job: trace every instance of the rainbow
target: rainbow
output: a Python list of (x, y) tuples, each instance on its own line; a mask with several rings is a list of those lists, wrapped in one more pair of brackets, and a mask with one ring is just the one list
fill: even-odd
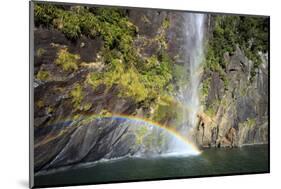
[(194, 144), (185, 137), (182, 135), (176, 130), (168, 127), (164, 125), (162, 125), (157, 122), (152, 121), (147, 119), (134, 116), (118, 114), (115, 114), (111, 115), (99, 115), (101, 116), (94, 118), (97, 119), (107, 118), (114, 119), (121, 119), (138, 122), (149, 124), (149, 125), (160, 128), (171, 134), (171, 135), (175, 137), (179, 140), (184, 143), (189, 147), (196, 153), (194, 154), (200, 154), (201, 152)]
[[(161, 125), (160, 123), (152, 121), (148, 119), (143, 118), (129, 115), (121, 114), (117, 114), (105, 115), (97, 114), (95, 115), (89, 116), (90, 119), (85, 123), (83, 124), (86, 124), (90, 121), (98, 119), (102, 119), (106, 118), (111, 119), (121, 119), (136, 122), (140, 123), (144, 123), (145, 125), (149, 125), (155, 127), (163, 129), (165, 131), (170, 134), (177, 139), (182, 142), (188, 147), (192, 150), (194, 155), (199, 155), (201, 152), (194, 144), (193, 142), (189, 141), (187, 137), (185, 137), (180, 133), (176, 130), (172, 128), (170, 128), (165, 125)], [(62, 135), (62, 132), (55, 136), (47, 136), (48, 139), (42, 141), (35, 145), (35, 147), (37, 147), (41, 145), (49, 142), (55, 139), (61, 135)], [(81, 120), (82, 124), (85, 119), (84, 115), (83, 117), (78, 118), (71, 121), (76, 121), (80, 122)]]

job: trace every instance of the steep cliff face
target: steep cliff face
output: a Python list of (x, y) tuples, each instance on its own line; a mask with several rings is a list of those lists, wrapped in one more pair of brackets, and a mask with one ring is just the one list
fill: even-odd
[[(41, 133), (37, 133), (37, 138), (38, 142), (35, 143), (35, 171), (44, 170), (82, 163), (92, 162), (100, 160), (132, 156), (152, 157), (164, 153), (170, 153), (175, 152), (169, 148), (169, 140), (174, 138), (173, 134), (170, 131), (150, 123), (140, 120), (129, 119), (125, 117), (108, 117), (103, 117), (83, 118), (79, 120), (58, 123), (48, 126), (49, 129), (41, 129)], [(184, 140), (176, 139), (178, 143), (188, 150)]]
[[(186, 45), (186, 27), (189, 21), (183, 13), (175, 12), (137, 9), (133, 10), (124, 10), (75, 6), (50, 6), (37, 4), (35, 8), (34, 51), (34, 105), (35, 171), (106, 159), (135, 155), (152, 155), (169, 152), (169, 144), (166, 139), (172, 136), (171, 131), (177, 132), (184, 125), (182, 118), (188, 109), (176, 99), (180, 86), (189, 84), (188, 75), (190, 70), (186, 70), (186, 64), (191, 52)], [(266, 52), (261, 52), (261, 63), (257, 66), (254, 61), (245, 55), (245, 49), (238, 42), (233, 50), (227, 50), (222, 54), (216, 53), (215, 65), (207, 63), (213, 58), (207, 55), (202, 73), (200, 98), (203, 109), (198, 113), (198, 125), (189, 134), (192, 141), (200, 147), (231, 147), (245, 144), (268, 143), (268, 58)], [(207, 15), (205, 23), (206, 54), (209, 53), (208, 45), (214, 36), (215, 30), (214, 19), (213, 15)], [(142, 122), (127, 122), (126, 117), (130, 116), (150, 121), (148, 125)], [(120, 114), (123, 119), (106, 119)], [(219, 65), (218, 57), (223, 59), (224, 66)]]
[(232, 56), (225, 55), (228, 59), (229, 63), (227, 67), (227, 78), (229, 82), (226, 90), (223, 81), (216, 72), (212, 72), (204, 73), (204, 76), (209, 82), (208, 96), (205, 97), (206, 105), (207, 103), (212, 109), (198, 117), (201, 121), (196, 129), (195, 133), (196, 143), (203, 147), (236, 146), (247, 144), (251, 144), (268, 143), (268, 62), (267, 55), (263, 53), (263, 61), (259, 68), (255, 70), (256, 74), (252, 81), (250, 78), (251, 69), (254, 69), (251, 62), (245, 56), (238, 47)]
[[(201, 83), (201, 102), (203, 106), (203, 112), (199, 113), (199, 121), (198, 126), (193, 133), (193, 137), (198, 145), (202, 147), (231, 147), (249, 144), (263, 144), (268, 142), (268, 98), (269, 100), (268, 87), (269, 80), (268, 71), (268, 55), (266, 49), (263, 53), (262, 50), (257, 52), (257, 59), (251, 60), (245, 54), (246, 48), (243, 52), (241, 48), (241, 43), (237, 42), (234, 46), (233, 50), (225, 50), (221, 57), (222, 63), (213, 65), (215, 69), (210, 66), (205, 67)], [(209, 37), (209, 42), (214, 44), (216, 39), (215, 32), (215, 21), (216, 17), (212, 17), (210, 22), (214, 24), (209, 25), (210, 30)], [(209, 56), (210, 46), (209, 47), (206, 58), (210, 63), (215, 56)], [(227, 38), (227, 33), (223, 35)], [(219, 58), (215, 60), (219, 62)], [(237, 28), (242, 27), (238, 25)], [(252, 41), (257, 40), (253, 38)]]
[[(34, 104), (35, 164), (35, 171), (60, 167), (80, 163), (140, 154), (145, 155), (153, 155), (162, 153), (168, 149), (166, 138), (172, 137), (169, 132), (150, 124), (135, 122), (129, 123), (125, 120), (121, 121), (106, 119), (99, 121), (100, 117), (109, 117), (113, 115), (130, 115), (155, 121), (167, 125), (172, 125), (176, 116), (176, 109), (172, 110), (168, 108), (179, 106), (169, 95), (167, 88), (172, 81), (171, 76), (172, 69), (171, 62), (176, 60), (180, 51), (176, 41), (179, 41), (180, 27), (177, 25), (180, 14), (175, 13), (169, 14), (165, 11), (130, 10), (122, 12), (114, 9), (84, 9), (78, 6), (57, 7), (40, 5), (35, 10), (36, 14), (34, 36), (35, 57), (34, 68)], [(84, 12), (78, 11), (85, 11), (88, 19), (100, 19), (108, 24), (102, 28), (93, 37), (91, 33), (82, 32), (82, 24), (79, 30), (73, 29), (69, 26), (76, 17), (84, 18)], [(124, 19), (125, 25), (113, 19), (114, 14), (118, 15), (120, 20)], [(118, 33), (119, 29), (125, 32), (132, 29), (134, 33)], [(45, 23), (47, 18), (51, 17), (53, 11), (54, 18)], [(138, 64), (142, 64), (137, 72), (135, 67), (140, 67)], [(121, 38), (129, 37), (124, 42)], [(177, 21), (173, 25), (171, 21)], [(65, 20), (61, 19), (62, 14)]]

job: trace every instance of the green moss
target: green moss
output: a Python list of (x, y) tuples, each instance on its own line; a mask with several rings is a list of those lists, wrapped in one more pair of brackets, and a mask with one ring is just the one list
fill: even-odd
[(216, 55), (214, 49), (214, 47), (213, 46), (209, 44), (207, 47), (206, 61), (205, 64), (206, 68), (211, 70), (212, 71), (219, 71), (221, 68), (221, 66), (219, 62), (219, 56)]
[(244, 122), (242, 124), (243, 126), (252, 128), (253, 127), (255, 126), (256, 122), (255, 118), (249, 118)]
[(166, 50), (168, 48), (168, 44), (167, 44), (165, 32), (166, 32), (164, 28), (161, 28), (159, 34), (157, 34), (154, 40), (158, 42), (161, 46), (161, 48)]
[(42, 48), (38, 48), (36, 52), (36, 56), (39, 57), (41, 57), (45, 52), (46, 54), (46, 50)]
[(148, 58), (146, 58), (145, 66), (145, 70), (146, 68), (147, 70), (155, 67), (161, 64), (159, 63), (161, 62), (159, 62), (157, 57), (154, 55)]
[(119, 96), (122, 97), (130, 97), (134, 98), (137, 102), (144, 100), (147, 96), (148, 92), (144, 85), (140, 80), (139, 77), (140, 75), (136, 69), (132, 68), (125, 70), (125, 68), (124, 64), (122, 64), (121, 60), (115, 59), (114, 59), (111, 64), (110, 68), (107, 72), (99, 74), (95, 73), (91, 73), (88, 79), (88, 82), (95, 88), (100, 85), (102, 84), (106, 85), (107, 89), (109, 89), (114, 85), (118, 85), (119, 89)]
[(241, 91), (239, 91), (241, 96), (246, 96), (248, 91), (247, 87), (243, 87), (243, 88), (239, 90)]
[(52, 25), (54, 18), (58, 17), (58, 11), (57, 7), (54, 6), (50, 4), (37, 4), (36, 2), (34, 9), (34, 14), (35, 24), (40, 25), (38, 24), (42, 24), (48, 26)]
[(84, 111), (88, 111), (92, 106), (92, 103), (87, 103), (83, 104), (82, 108), (80, 108)]
[(112, 113), (106, 109), (102, 109), (99, 114), (102, 116), (112, 116)]
[(173, 98), (173, 97), (166, 95), (161, 95), (157, 100), (155, 103), (155, 107), (154, 108), (155, 110), (152, 116), (151, 117), (152, 120), (156, 122), (168, 124), (167, 127), (172, 127), (175, 129), (179, 126), (180, 126), (182, 122), (183, 114), (186, 114), (188, 110), (186, 109), (175, 101)]
[(209, 77), (204, 80), (202, 82), (200, 90), (201, 92), (201, 97), (205, 99), (208, 95), (210, 87), (211, 81), (211, 77)]
[(83, 91), (82, 90), (82, 86), (78, 84), (76, 84), (74, 88), (70, 91), (70, 95), (72, 99), (72, 101), (74, 108), (78, 109), (79, 108), (82, 101), (84, 97)]
[(49, 106), (48, 105), (47, 110), (48, 113), (52, 113), (54, 111), (53, 107)]
[(178, 87), (179, 88), (183, 86), (186, 86), (189, 82), (189, 74), (188, 76), (187, 71), (184, 65), (177, 64), (173, 64), (172, 72), (173, 78), (173, 82), (174, 86)]
[[(213, 46), (209, 44), (207, 47), (207, 52), (205, 61), (204, 66), (205, 64), (205, 70), (211, 70), (213, 72), (217, 72), (222, 80), (223, 80), (225, 89), (227, 89), (229, 83), (226, 72), (225, 71), (226, 62), (224, 60), (220, 60), (220, 56), (224, 56), (222, 55), (216, 55), (216, 53)], [(223, 63), (220, 62), (223, 61)]]
[(172, 72), (170, 59), (164, 54), (158, 57), (154, 56), (147, 58), (144, 64), (138, 66), (138, 67), (131, 64), (124, 64), (125, 60), (112, 57), (118, 57), (113, 51), (109, 55), (105, 57), (108, 62), (111, 58), (111, 61), (107, 63), (107, 68), (104, 72), (100, 73), (90, 73), (87, 80), (89, 84), (91, 84), (94, 89), (102, 84), (106, 86), (107, 90), (114, 86), (118, 86), (119, 92), (119, 97), (132, 97), (136, 102), (140, 102), (146, 100), (156, 98), (161, 93), (172, 91), (173, 87), (169, 85), (172, 79)]
[(56, 86), (53, 88), (54, 92), (61, 93), (63, 93), (65, 89), (64, 87), (60, 87)]
[(37, 79), (44, 81), (48, 80), (50, 77), (50, 73), (48, 72), (49, 71), (39, 70), (36, 76)]
[(173, 90), (169, 84), (171, 83), (173, 77), (172, 72), (172, 64), (170, 59), (166, 53), (162, 53), (160, 57), (158, 57), (158, 61), (159, 63), (156, 62), (154, 57), (150, 58), (151, 65), (153, 65), (154, 66), (149, 66), (149, 68), (141, 70), (141, 79), (145, 86), (149, 91), (150, 96), (155, 98), (161, 94), (166, 93), (172, 91), (168, 91), (169, 89)]
[(45, 105), (44, 101), (43, 100), (39, 100), (35, 103), (36, 105), (39, 109), (44, 107)]
[(254, 118), (247, 118), (247, 120), (243, 122), (239, 123), (239, 127), (243, 127), (250, 128), (250, 129), (254, 127), (256, 124), (256, 119)]
[(61, 49), (58, 51), (56, 60), (53, 62), (58, 65), (65, 71), (74, 71), (78, 69), (79, 62), (78, 61), (80, 60), (80, 56), (76, 54), (72, 54), (68, 52), (68, 49), (64, 48), (65, 49)]
[(163, 27), (163, 28), (167, 29), (170, 25), (170, 22), (168, 18), (165, 18), (162, 25)]
[(79, 26), (80, 22), (80, 21), (79, 17), (71, 12), (63, 11), (65, 12), (60, 11), (60, 15), (59, 20), (57, 27), (68, 37), (72, 39), (74, 38), (78, 38), (80, 36), (81, 32), (81, 27)]
[(214, 107), (210, 106), (211, 107), (208, 107), (205, 111), (206, 114), (210, 117), (214, 117), (216, 115), (216, 111)]
[(148, 95), (148, 90), (146, 89), (144, 84), (140, 82), (139, 75), (136, 70), (132, 69), (128, 69), (124, 74), (122, 74), (120, 79), (119, 86), (121, 86), (122, 89), (119, 96), (132, 97), (138, 102), (143, 101)]
[(218, 109), (221, 102), (220, 100), (215, 100), (211, 103), (213, 104), (211, 104), (206, 107), (205, 108), (205, 113), (210, 117), (214, 117), (216, 114)]
[[(76, 114), (73, 116), (73, 120), (79, 120), (80, 119), (82, 115), (80, 114)], [(84, 122), (84, 121), (85, 120), (81, 121)]]

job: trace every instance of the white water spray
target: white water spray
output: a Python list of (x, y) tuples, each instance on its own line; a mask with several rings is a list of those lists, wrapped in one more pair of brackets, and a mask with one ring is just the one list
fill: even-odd
[(203, 45), (204, 27), (203, 22), (204, 24), (204, 15), (202, 14), (190, 14), (191, 20), (190, 25), (186, 26), (186, 30), (188, 39), (186, 43), (187, 49), (191, 52), (185, 54), (189, 54), (189, 61), (185, 63), (189, 65), (189, 75), (190, 79), (189, 84), (186, 91), (185, 92), (184, 99), (186, 104), (189, 108), (188, 117), (188, 121), (190, 125), (190, 127), (194, 127), (196, 124), (197, 116), (196, 116), (198, 112), (200, 107), (199, 90), (200, 79), (201, 75), (201, 71), (200, 70), (203, 58)]
[(185, 13), (185, 32), (184, 55), (184, 65), (186, 72), (188, 80), (185, 85), (181, 87), (179, 94), (180, 101), (181, 101), (188, 111), (184, 110), (183, 118), (183, 122), (181, 128), (181, 132), (183, 136), (187, 136), (190, 129), (195, 128), (197, 121), (197, 113), (199, 112), (200, 106), (199, 89), (201, 74), (201, 65), (203, 60), (204, 54), (204, 35), (205, 33), (204, 28), (204, 23), (205, 17), (203, 14)]
[[(203, 60), (204, 52), (204, 37), (205, 33), (204, 28), (204, 24), (205, 16), (202, 14), (188, 13), (184, 13), (184, 38), (185, 38), (183, 47), (184, 53), (183, 59), (184, 61), (184, 68), (186, 76), (186, 80), (184, 85), (180, 86), (178, 96), (178, 100), (182, 103), (183, 107), (182, 111), (183, 111), (182, 123), (180, 128), (178, 128), (178, 132), (184, 137), (188, 138), (190, 130), (196, 126), (197, 120), (197, 113), (199, 112), (200, 106), (199, 89), (201, 74), (201, 65)], [(189, 154), (192, 152), (185, 148), (176, 140), (171, 140), (169, 147), (173, 152), (173, 154), (181, 155), (184, 154)]]

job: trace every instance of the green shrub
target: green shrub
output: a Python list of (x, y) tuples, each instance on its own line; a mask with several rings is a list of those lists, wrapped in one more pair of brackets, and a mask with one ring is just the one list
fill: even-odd
[(202, 81), (200, 90), (201, 92), (201, 97), (206, 98), (208, 95), (210, 87), (211, 81), (211, 77), (208, 77), (208, 78)]
[(46, 105), (45, 104), (43, 100), (39, 100), (35, 103), (37, 107), (41, 109), (42, 108)]
[(58, 28), (69, 38), (74, 39), (79, 37), (81, 33), (80, 22), (79, 16), (74, 13), (65, 11), (66, 12), (62, 12), (61, 10), (60, 18), (62, 23), (62, 26)]
[(58, 17), (59, 13), (58, 8), (55, 6), (48, 4), (39, 4), (35, 3), (34, 12), (34, 16), (35, 24), (40, 25), (40, 24), (48, 26), (52, 25), (53, 20)]
[(178, 88), (182, 87), (183, 86), (188, 85), (190, 79), (188, 73), (187, 75), (187, 70), (185, 66), (184, 65), (174, 64), (173, 65), (172, 71), (173, 79), (173, 85)]
[[(259, 66), (261, 62), (261, 58), (258, 52), (264, 52), (264, 53), (268, 51), (268, 18), (257, 17), (251, 16), (214, 16), (214, 26), (213, 35), (209, 42), (206, 59), (206, 66), (213, 71), (219, 71), (222, 78), (223, 76), (222, 72), (224, 72), (227, 63), (224, 59), (224, 53), (228, 52), (228, 53), (232, 54), (235, 50), (237, 44), (248, 58), (253, 61), (254, 65), (254, 69), (252, 70), (251, 76), (254, 77), (256, 72), (253, 70)], [(223, 78), (226, 86), (228, 81)]]
[(165, 30), (166, 29), (169, 28), (170, 24), (170, 22), (167, 18), (165, 19), (164, 20), (162, 26)]
[(83, 104), (81, 109), (84, 111), (88, 111), (92, 106), (92, 103), (86, 103), (84, 104)]
[(78, 69), (78, 63), (79, 65), (80, 56), (76, 54), (72, 54), (68, 52), (68, 49), (60, 49), (57, 54), (57, 57), (54, 62), (58, 65), (65, 71), (74, 71)]
[(249, 118), (242, 124), (246, 127), (250, 127), (251, 128), (255, 126), (256, 122), (255, 118)]
[(70, 90), (70, 95), (72, 99), (73, 106), (77, 109), (79, 108), (82, 101), (84, 97), (83, 91), (82, 90), (82, 86), (78, 84), (77, 83), (71, 91)]
[(174, 88), (169, 84), (172, 80), (172, 68), (170, 60), (167, 55), (163, 54), (159, 57), (153, 56), (146, 59), (146, 63), (142, 65), (124, 64), (125, 60), (112, 57), (119, 57), (112, 50), (104, 57), (107, 61), (107, 68), (101, 73), (91, 73), (88, 77), (88, 82), (95, 88), (102, 84), (106, 85), (107, 89), (109, 89), (114, 85), (118, 86), (119, 92), (119, 97), (131, 97), (137, 101), (135, 102), (140, 102), (146, 100), (156, 98), (162, 93), (171, 92)]
[(111, 64), (111, 68), (106, 72), (99, 74), (95, 73), (91, 73), (88, 79), (89, 83), (95, 88), (100, 85), (103, 84), (107, 86), (107, 89), (109, 89), (114, 85), (118, 85), (119, 89), (119, 96), (122, 97), (130, 97), (134, 98), (137, 102), (144, 100), (147, 96), (148, 92), (143, 83), (141, 83), (140, 79), (140, 75), (136, 69), (132, 68), (125, 70), (124, 64), (118, 59), (114, 59)]
[(82, 34), (90, 37), (94, 37), (98, 35), (101, 35), (105, 41), (105, 46), (112, 49), (114, 45), (118, 46), (123, 50), (129, 50), (129, 45), (127, 44), (132, 42), (130, 36), (135, 34), (136, 28), (122, 13), (119, 9), (113, 8), (96, 8), (94, 12), (92, 12), (86, 7), (81, 7), (74, 9), (69, 10), (65, 10), (59, 6), (36, 3), (35, 8), (35, 21), (37, 25), (53, 26), (64, 33), (68, 38), (73, 39), (79, 38)]
[(39, 57), (41, 57), (45, 52), (46, 54), (46, 50), (42, 48), (38, 48), (36, 52), (36, 56)]
[(151, 116), (151, 119), (156, 122), (167, 124), (166, 126), (169, 127), (173, 127), (173, 129), (175, 129), (182, 125), (183, 117), (184, 114), (187, 114), (188, 109), (180, 104), (176, 101), (175, 101), (173, 97), (168, 95), (159, 95), (155, 103), (155, 108), (154, 106), (155, 111), (154, 112)]
[(50, 77), (50, 73), (48, 72), (49, 71), (39, 70), (36, 76), (37, 79), (44, 81), (48, 80)]
[[(133, 43), (138, 28), (130, 22), (125, 12), (115, 8), (103, 8), (73, 7), (69, 10), (62, 7), (53, 5), (49, 6), (44, 6), (43, 4), (37, 3), (35, 7), (36, 14), (35, 15), (37, 23), (46, 26), (51, 26), (63, 32), (68, 38), (73, 39), (79, 38), (82, 34), (91, 37), (101, 36), (104, 41), (104, 45), (100, 52), (102, 60), (105, 64), (105, 68), (100, 73), (94, 72), (90, 73), (87, 78), (87, 82), (91, 84), (94, 89), (100, 85), (105, 85), (107, 90), (114, 86), (118, 87), (120, 97), (131, 97), (137, 102), (154, 99), (160, 94), (169, 93), (173, 91), (172, 80), (172, 63), (169, 57), (165, 52), (166, 42), (164, 30), (156, 37), (156, 40), (162, 44), (161, 53), (146, 59), (140, 56), (138, 50)], [(66, 71), (74, 71), (78, 69), (80, 57), (77, 55), (69, 53), (67, 49), (60, 49), (57, 56), (55, 63), (61, 67)], [(164, 19), (162, 28), (169, 28), (169, 21)]]
[(220, 100), (215, 100), (211, 103), (213, 104), (211, 104), (206, 107), (205, 108), (205, 113), (210, 117), (214, 117), (216, 114), (221, 102)]
[(216, 111), (215, 111), (214, 107), (208, 107), (205, 111), (206, 114), (210, 117), (214, 117), (216, 115)]

